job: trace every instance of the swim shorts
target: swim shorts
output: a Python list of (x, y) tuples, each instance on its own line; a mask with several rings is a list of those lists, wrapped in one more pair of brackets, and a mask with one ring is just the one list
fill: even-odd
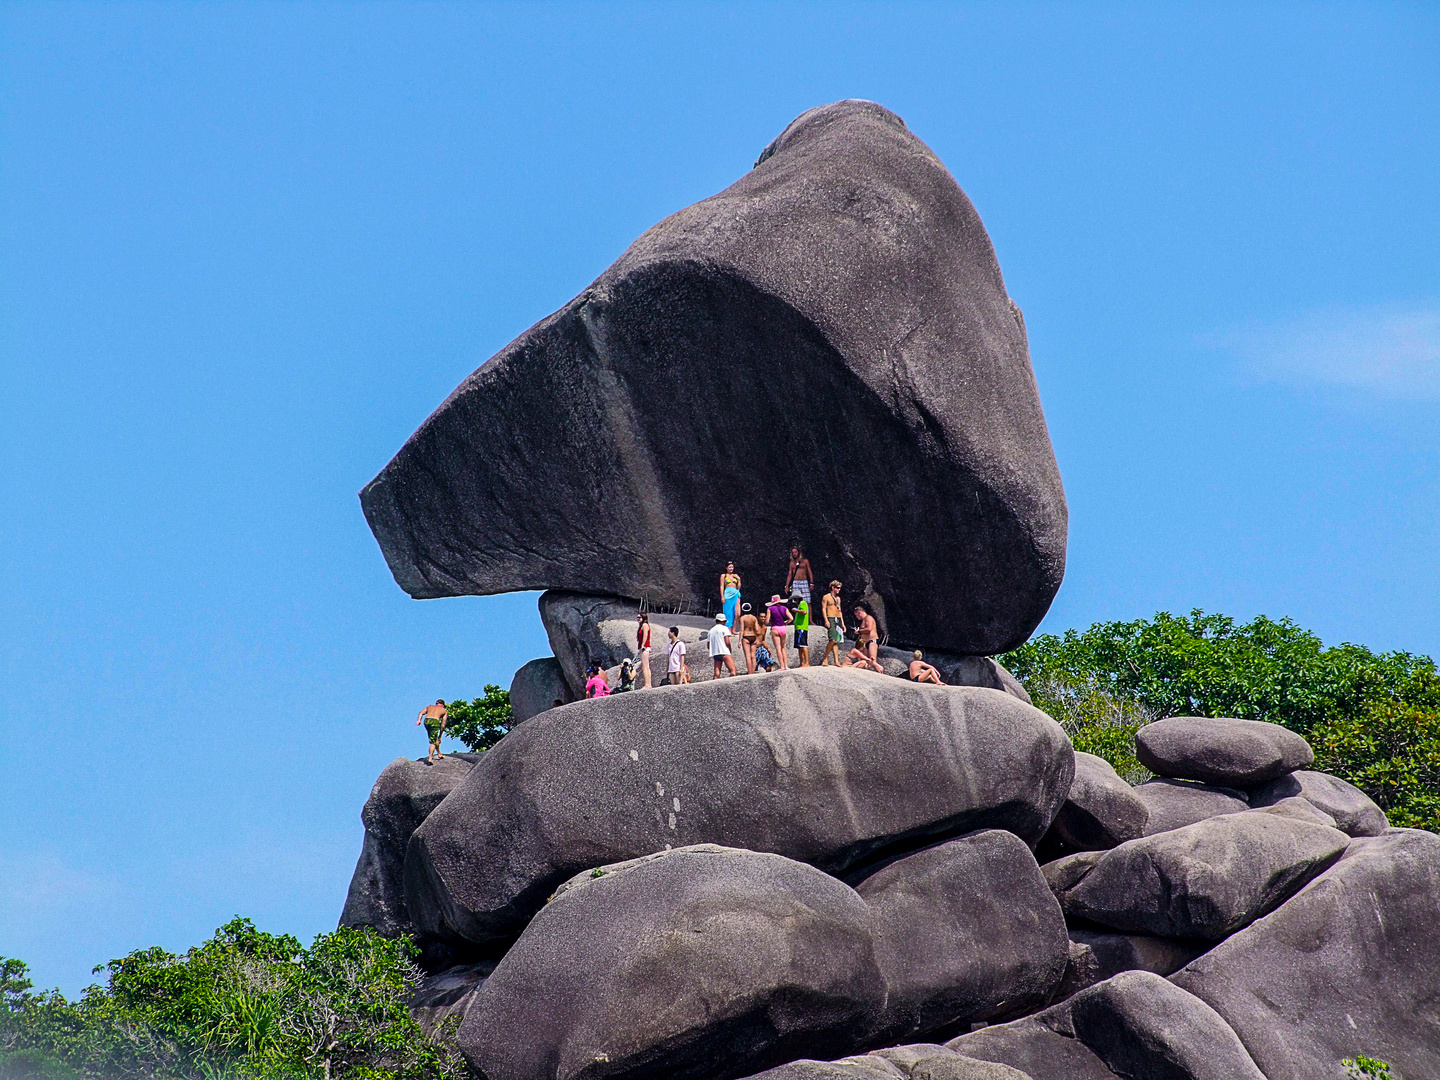
[(843, 642), (844, 638), (843, 632), (841, 628), (841, 619), (838, 617), (831, 617), (828, 621), (828, 626), (829, 642), (839, 644)]
[(427, 717), (424, 724), (430, 744), (438, 744), (441, 737), (441, 724), (439, 720)]

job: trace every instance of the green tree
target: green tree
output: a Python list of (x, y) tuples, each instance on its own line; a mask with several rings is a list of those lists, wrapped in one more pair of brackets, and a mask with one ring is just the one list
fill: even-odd
[(481, 752), (496, 744), (509, 730), (513, 722), (509, 691), (488, 683), (485, 687), (485, 696), (468, 702), (462, 699), (447, 702), (448, 718), (446, 728), (447, 734), (459, 740), (472, 752)]
[(1369, 794), (1397, 824), (1440, 830), (1440, 680), (1433, 659), (1404, 652), (1378, 653), (1349, 642), (1327, 649), (1318, 637), (1289, 620), (1259, 617), (1243, 625), (1228, 617), (1195, 610), (1186, 618), (1162, 612), (1150, 619), (1093, 624), (1088, 630), (1038, 636), (1000, 659), (1025, 683), (1037, 705), (1059, 720), (1077, 748), (1103, 756), (1132, 781), (1147, 775), (1134, 757), (1133, 732), (1152, 720), (1174, 715), (1233, 716), (1282, 724), (1307, 737), (1317, 754), (1316, 767), (1347, 779)]
[(369, 930), (344, 929), (318, 936), (307, 950), (293, 936), (265, 934), (239, 917), (219, 929), (213, 938), (179, 956), (158, 948), (140, 950), (95, 970), (107, 974), (105, 985), (93, 985), (73, 1004), (56, 992), (33, 994), (24, 964), (0, 960), (6, 1007), (0, 1014), (0, 1046), (7, 1075), (104, 1077), (108, 1080), (219, 1080), (446, 1080), (466, 1075), (465, 1066), (448, 1043), (427, 1036), (410, 1016), (407, 1003), (421, 976), (413, 964), (414, 946), (406, 939), (385, 939)]

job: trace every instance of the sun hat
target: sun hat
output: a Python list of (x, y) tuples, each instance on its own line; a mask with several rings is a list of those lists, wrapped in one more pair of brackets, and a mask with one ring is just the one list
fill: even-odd
[(782, 602), (779, 593), (773, 594), (770, 600), (770, 604), (778, 604)]
[(716, 614), (715, 619), (716, 622), (726, 622), (726, 617), (723, 612)]

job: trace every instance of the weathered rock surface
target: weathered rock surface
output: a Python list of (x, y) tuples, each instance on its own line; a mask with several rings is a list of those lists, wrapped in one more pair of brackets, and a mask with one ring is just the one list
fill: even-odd
[(1033, 1080), (1028, 1074), (1004, 1065), (961, 1056), (942, 1046), (926, 1045), (915, 1047), (900, 1047), (867, 1055), (854, 1056), (831, 1062), (804, 1059), (788, 1063), (757, 1075), (754, 1080), (842, 1080), (955, 1080)]
[(451, 1017), (463, 1017), (476, 992), (496, 966), (495, 959), (480, 962), (453, 966), (425, 978), (410, 1001), (410, 1015), (428, 1032), (433, 1033)]
[(473, 767), (475, 756), (448, 754), (434, 765), (399, 757), (380, 773), (360, 814), (366, 829), (363, 844), (340, 920), (341, 927), (371, 926), (387, 937), (414, 932), (404, 897), (403, 869), (406, 846), (412, 833)]
[(1052, 824), (1051, 831), (1060, 843), (1079, 851), (1104, 850), (1144, 835), (1149, 817), (1147, 805), (1102, 757), (1076, 751), (1076, 771), (1069, 794)]
[(1388, 822), (1381, 808), (1361, 791), (1343, 779), (1325, 773), (1301, 770), (1275, 779), (1248, 792), (1251, 806), (1268, 806), (1293, 797), (1302, 798), (1333, 818), (1337, 827), (1353, 837), (1382, 835), (1388, 827)]
[(724, 1080), (799, 1057), (836, 1057), (853, 1048), (871, 1030), (885, 1002), (885, 986), (873, 954), (869, 909), (850, 887), (811, 867), (774, 855), (704, 845), (674, 850), (582, 879), (541, 910), (477, 992), (456, 1036), (463, 1053), (488, 1080), (570, 1080), (577, 1077), (654, 1076)]
[(1172, 717), (1146, 725), (1135, 734), (1136, 755), (1141, 764), (1159, 776), (1241, 788), (1257, 785), (1313, 763), (1313, 751), (1301, 736), (1275, 723), (1231, 718)]
[(1095, 959), (1095, 983), (1125, 971), (1139, 970), (1167, 976), (1179, 970), (1211, 947), (1213, 943), (1117, 932), (1096, 928), (1071, 926), (1068, 931), (1071, 941), (1089, 947)]
[(530, 661), (517, 671), (510, 686), (510, 702), (513, 714), (513, 723), (517, 724), (554, 706), (556, 700), (563, 704), (575, 700), (577, 696), (569, 688), (558, 661), (553, 656)]
[[(399, 585), (416, 598), (550, 588), (647, 599), (658, 606), (710, 597), (727, 560), (748, 580), (783, 583), (789, 543), (799, 537), (820, 577), (844, 580), (847, 597), (867, 597), (893, 639), (971, 655), (997, 654), (1024, 641), (1043, 617), (1064, 574), (1066, 505), (1028, 357), (1023, 319), (1007, 294), (989, 239), (973, 207), (935, 155), (892, 113), (870, 102), (842, 101), (803, 113), (766, 150), (753, 170), (727, 189), (656, 224), (576, 299), (517, 338), (459, 386), (361, 493), (363, 510)], [(854, 460), (885, 462), (883, 469), (852, 468)]]
[(855, 887), (873, 912), (877, 959), (889, 993), (878, 1041), (891, 1042), (923, 1036), (950, 1037), (962, 1023), (1030, 1011), (1046, 1003), (1065, 971), (1069, 948), (1062, 913), (1028, 847), (1012, 833), (987, 829), (893, 861)]
[(1219, 940), (1274, 909), (1341, 855), (1350, 839), (1338, 830), (1261, 810), (1221, 816), (1161, 834), (1130, 841), (1102, 855), (1084, 875), (1057, 894), (1067, 917), (1084, 919), (1122, 931), (1168, 937)]
[[(582, 697), (586, 671), (591, 663), (602, 663), (613, 680), (620, 662), (636, 656), (636, 630), (639, 602), (619, 598), (550, 591), (540, 596), (540, 614), (551, 644), (576, 697)], [(679, 615), (652, 612), (652, 680), (659, 684), (667, 670), (668, 628), (677, 627), (679, 640), (686, 644), (692, 683), (712, 680), (713, 668), (703, 636), (714, 624), (713, 616)], [(1029, 704), (1030, 696), (1015, 677), (991, 657), (963, 656), (932, 650), (925, 655), (948, 685), (981, 686), (1005, 691)], [(887, 674), (905, 678), (914, 651), (880, 645), (877, 654)], [(808, 648), (810, 663), (819, 666), (825, 655), (825, 636), (817, 630), (811, 632)], [(787, 666), (800, 667), (800, 656), (791, 636), (787, 642)], [(737, 633), (731, 650), (740, 671), (744, 672), (744, 653)], [(853, 643), (848, 638), (842, 647), (842, 656), (847, 654)]]
[(1207, 1003), (1149, 972), (1126, 972), (1080, 992), (1071, 999), (1026, 1019), (984, 1029), (952, 1040), (946, 1046), (964, 1055), (1000, 1062), (1025, 1070), (1038, 1080), (1112, 1080), (1117, 1075), (1139, 1080), (1266, 1080), (1235, 1033)]
[(1240, 812), (1250, 808), (1243, 792), (1236, 789), (1216, 787), (1185, 781), (1157, 778), (1135, 786), (1132, 791), (1146, 806), (1148, 814), (1145, 835), (1152, 835), (1182, 827), (1219, 815)]
[(1440, 1076), (1440, 937), (1440, 836), (1413, 830), (1393, 830), (1381, 836), (1354, 840), (1342, 858), (1277, 910), (1226, 940), (1173, 976), (1171, 981), (1206, 1001), (1232, 1026), (1269, 1080), (1311, 1080), (1345, 1076), (1338, 1062), (1362, 1054), (1389, 1062), (1396, 1075), (1408, 1078)]
[(425, 934), (478, 943), (514, 935), (560, 882), (582, 870), (665, 848), (707, 842), (774, 852), (838, 873), (894, 851), (986, 827), (1009, 829), (1028, 842), (1041, 837), (1071, 784), (1074, 754), (1058, 723), (1007, 694), (987, 689), (924, 686), (848, 669), (816, 668), (585, 700), (538, 715), (509, 733), (412, 836), (405, 863), (406, 900), (415, 923)]

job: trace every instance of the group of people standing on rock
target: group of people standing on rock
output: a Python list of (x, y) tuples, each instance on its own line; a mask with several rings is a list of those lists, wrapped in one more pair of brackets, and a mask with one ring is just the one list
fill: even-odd
[[(812, 591), (815, 579), (810, 562), (798, 544), (791, 547), (784, 597), (778, 592), (756, 611), (742, 599), (743, 582), (731, 561), (719, 578), (721, 609), (715, 616), (715, 625), (701, 637), (708, 649), (715, 679), (739, 674), (732, 650), (734, 636), (739, 636), (747, 674), (789, 668), (789, 648), (792, 644), (799, 654), (799, 667), (810, 667), (809, 635), (812, 621)], [(825, 650), (821, 664), (885, 672), (878, 658), (879, 637), (877, 621), (864, 603), (854, 604), (854, 645), (844, 657), (840, 654), (848, 631), (841, 602), (842, 582), (833, 579), (821, 597), (819, 630), (825, 634)], [(642, 612), (637, 617), (636, 660), (621, 662), (616, 690), (635, 690), (636, 663), (644, 680), (640, 689), (653, 688), (650, 662), (654, 645), (648, 613)], [(665, 685), (690, 683), (687, 643), (681, 640), (679, 627), (672, 625), (667, 633)], [(586, 698), (608, 696), (612, 691), (604, 667), (594, 663), (587, 672)], [(916, 650), (908, 672), (911, 681), (943, 684), (937, 669), (923, 661), (923, 652)]]

